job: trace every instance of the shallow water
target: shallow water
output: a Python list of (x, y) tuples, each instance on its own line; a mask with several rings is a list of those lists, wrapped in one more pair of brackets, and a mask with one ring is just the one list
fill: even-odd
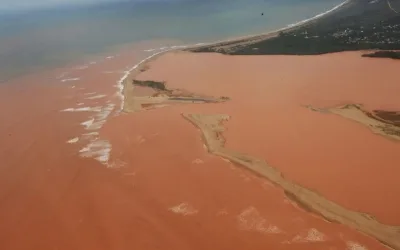
[(45, 68), (61, 66), (87, 56), (107, 51), (126, 44), (150, 40), (171, 39), (189, 43), (205, 42), (270, 31), (313, 16), (338, 4), (342, 0), (327, 0), (322, 2), (313, 0), (300, 1), (292, 0), (277, 1), (269, 0), (258, 0), (248, 1), (242, 0), (224, 1), (167, 1), (136, 4), (129, 3), (111, 4), (88, 8), (34, 11), (0, 16), (0, 82), (13, 77)]

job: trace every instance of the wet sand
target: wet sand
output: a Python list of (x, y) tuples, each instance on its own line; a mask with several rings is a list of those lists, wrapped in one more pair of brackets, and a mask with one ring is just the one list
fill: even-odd
[[(266, 161), (272, 167), (283, 173), (284, 178), (317, 192), (326, 198), (349, 210), (371, 214), (378, 222), (388, 225), (400, 225), (399, 209), (400, 205), (395, 191), (400, 189), (397, 175), (399, 160), (394, 157), (399, 148), (399, 143), (372, 132), (366, 125), (339, 115), (311, 111), (307, 106), (326, 108), (331, 108), (343, 105), (361, 103), (366, 110), (387, 110), (398, 111), (400, 107), (396, 94), (399, 90), (395, 80), (397, 64), (389, 60), (377, 60), (362, 58), (360, 52), (343, 53), (320, 56), (227, 56), (216, 54), (194, 54), (179, 52), (166, 54), (148, 65), (150, 69), (136, 76), (138, 80), (166, 81), (168, 87), (186, 89), (206, 95), (231, 97), (231, 101), (221, 104), (196, 105), (180, 107), (178, 113), (195, 114), (226, 114), (230, 116), (229, 121), (224, 123), (225, 148), (246, 154)], [(170, 108), (164, 108), (164, 113), (169, 112)], [(326, 224), (325, 228), (333, 225)]]

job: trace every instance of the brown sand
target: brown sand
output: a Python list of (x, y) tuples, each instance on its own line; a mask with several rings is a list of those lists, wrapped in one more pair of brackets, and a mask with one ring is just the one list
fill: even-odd
[(216, 103), (228, 101), (230, 99), (226, 97), (213, 97), (196, 94), (186, 90), (178, 89), (170, 89), (164, 85), (166, 83), (150, 81), (126, 80), (124, 84), (127, 87), (124, 91), (125, 95), (129, 97), (124, 104), (124, 111), (129, 112), (135, 112), (174, 105), (183, 104)]
[[(311, 111), (304, 106), (328, 108), (351, 103), (362, 103), (367, 110), (399, 110), (400, 104), (395, 94), (400, 88), (395, 82), (396, 70), (398, 66), (395, 61), (363, 59), (358, 52), (305, 57), (287, 56), (271, 56), (263, 57), (255, 56), (235, 57), (213, 54), (169, 53), (150, 64), (150, 70), (140, 74), (137, 78), (166, 81), (168, 86), (175, 88), (184, 88), (208, 95), (221, 96), (228, 96), (233, 100), (222, 105), (210, 105), (196, 106), (189, 109), (181, 108), (182, 112), (197, 114), (228, 114), (231, 118), (223, 135), (226, 140), (225, 148), (268, 161), (269, 165), (283, 173), (285, 179), (316, 191), (322, 196), (349, 211), (368, 213), (375, 217), (370, 219), (384, 225), (400, 225), (399, 213), (400, 203), (396, 196), (396, 190), (400, 190), (397, 174), (399, 162), (394, 156), (399, 148), (399, 144), (373, 133), (363, 125), (341, 117)], [(377, 233), (385, 231), (378, 228)], [(374, 71), (379, 67), (380, 71)]]
[(348, 104), (343, 106), (330, 108), (326, 108), (322, 109), (309, 106), (307, 107), (311, 110), (324, 113), (330, 113), (339, 115), (343, 117), (357, 122), (371, 129), (375, 133), (386, 137), (391, 139), (400, 140), (400, 134), (399, 117), (398, 112), (394, 111), (384, 111), (380, 110), (374, 111), (368, 111), (363, 109), (362, 105), (352, 104)]

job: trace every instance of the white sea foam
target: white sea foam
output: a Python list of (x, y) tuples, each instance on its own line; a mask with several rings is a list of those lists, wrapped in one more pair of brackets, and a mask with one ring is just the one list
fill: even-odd
[(314, 228), (312, 228), (307, 231), (307, 235), (304, 237), (300, 235), (301, 234), (295, 236), (291, 241), (293, 243), (297, 243), (316, 242), (322, 242), (326, 241), (327, 237), (321, 232)]
[(89, 68), (89, 66), (85, 64), (86, 65), (79, 66), (74, 69), (81, 70)]
[[(294, 27), (305, 23), (316, 19), (321, 17), (334, 11), (338, 9), (346, 4), (352, 0), (347, 0), (337, 5), (336, 6), (329, 10), (319, 14), (311, 18), (305, 19), (298, 22), (287, 25), (286, 27), (275, 30), (269, 32), (264, 34), (260, 34), (260, 35), (264, 35), (271, 34), (286, 30), (286, 29)], [(224, 42), (227, 40), (219, 40), (209, 43), (199, 43), (193, 45), (195, 46), (202, 46), (206, 45), (220, 43), (220, 42)], [(255, 35), (251, 35), (249, 36), (237, 37), (235, 40), (243, 39), (252, 37)], [(184, 46), (187, 47), (192, 47), (190, 46)]]
[(194, 207), (189, 204), (185, 202), (180, 204), (179, 204), (173, 207), (169, 208), (169, 210), (177, 214), (180, 214), (185, 216), (188, 215), (193, 215), (198, 213), (198, 210), (194, 208)]
[[(80, 141), (78, 140), (89, 141), (89, 143), (79, 151), (80, 156), (85, 157), (93, 158), (108, 167), (114, 167), (117, 165), (115, 163), (109, 164), (110, 153), (113, 146), (107, 140), (103, 140), (98, 138), (100, 132), (94, 131), (91, 132), (82, 134), (80, 138), (76, 137), (66, 142), (71, 144)], [(97, 130), (101, 128), (106, 121), (107, 118), (111, 113), (114, 110), (115, 104), (109, 103), (106, 105), (101, 107), (97, 107), (71, 108), (63, 111), (91, 111), (96, 110), (97, 114), (91, 116), (89, 120), (82, 122), (81, 125), (87, 130)]]
[(80, 78), (65, 78), (67, 79), (62, 79), (61, 82), (78, 81), (80, 80)]
[(170, 49), (177, 49), (189, 47), (186, 45), (174, 45), (176, 46), (171, 46)]
[(88, 137), (92, 136), (98, 136), (99, 134), (99, 132), (88, 132), (90, 133), (86, 133), (81, 136), (85, 136), (83, 137), (90, 136)]
[(80, 138), (76, 137), (74, 138), (73, 138), (67, 141), (67, 143), (72, 144), (73, 144), (79, 141), (79, 139)]
[(309, 242), (321, 242), (325, 241), (326, 236), (322, 233), (317, 230), (318, 229), (312, 228), (308, 231), (306, 238), (305, 239)]
[(84, 103), (77, 103), (77, 107), (78, 106), (84, 105)]
[(88, 130), (97, 130), (101, 128), (104, 124), (105, 123), (107, 118), (111, 113), (114, 109), (115, 105), (116, 104), (110, 103), (105, 106), (101, 107), (100, 108), (100, 109), (96, 115), (91, 117), (90, 120), (88, 120), (80, 124), (82, 125)]
[(107, 56), (106, 59), (112, 59), (116, 56)]
[(81, 125), (82, 125), (86, 128), (84, 129), (88, 129), (93, 123), (94, 122), (94, 118), (92, 118), (86, 121), (81, 123)]
[(120, 71), (122, 70), (118, 71), (104, 71), (101, 73), (108, 74), (122, 73), (125, 71)]
[(346, 245), (347, 245), (347, 249), (350, 250), (369, 250), (364, 246), (363, 246), (356, 242), (347, 242)]
[[(160, 54), (174, 49), (172, 45), (171, 47), (163, 47), (159, 49), (161, 51), (156, 52), (142, 60), (138, 63), (136, 64), (132, 67), (125, 71), (123, 76), (117, 81), (117, 85), (116, 86), (118, 89), (117, 95), (118, 95), (121, 101), (121, 104), (119, 110), (120, 112), (123, 108), (124, 104), (124, 93), (123, 95), (124, 87), (124, 82), (132, 71), (136, 69), (142, 64), (146, 62), (152, 58)], [(180, 48), (183, 48), (188, 46), (180, 46)]]
[[(288, 25), (288, 27), (292, 27), (300, 25), (305, 23), (319, 18), (336, 10), (349, 2), (351, 0), (347, 0), (329, 10), (319, 14), (311, 18), (300, 21), (292, 24)], [(283, 30), (282, 28), (281, 30)]]
[(96, 140), (92, 142), (91, 142), (79, 151), (79, 152), (82, 157), (88, 157), (93, 158), (97, 160), (101, 163), (107, 165), (108, 162), (110, 157), (110, 153), (112, 148), (112, 145), (106, 140)]
[(97, 140), (99, 135), (99, 132), (95, 131), (96, 132), (91, 132), (82, 134), (80, 138), (80, 140), (84, 140), (88, 141), (86, 140), (92, 141), (92, 142)]
[(106, 95), (102, 94), (99, 95), (88, 97), (85, 99), (91, 100), (96, 99), (100, 99), (106, 97)]
[[(108, 163), (112, 146), (107, 140), (101, 140), (97, 137), (100, 133), (93, 131), (82, 135), (81, 139), (90, 140), (90, 143), (79, 151), (81, 156), (94, 158), (104, 164), (108, 166), (111, 165)], [(94, 107), (68, 108), (61, 111), (67, 112), (76, 112), (85, 111), (98, 112), (98, 114), (90, 117), (90, 119), (81, 123), (87, 130), (97, 130), (102, 127), (108, 116), (113, 112), (115, 104), (108, 103), (108, 105), (103, 107)], [(243, 228), (270, 233), (281, 233), (280, 229), (273, 225), (265, 225), (266, 220), (258, 215), (258, 211), (251, 208), (238, 216)], [(124, 104), (124, 97), (123, 93), (124, 89), (124, 82), (132, 71), (136, 69), (142, 64), (154, 57), (165, 52), (177, 49), (187, 48), (190, 45), (175, 45), (175, 46), (156, 48), (144, 50), (146, 52), (155, 52), (138, 63), (124, 71), (122, 71), (122, 76), (117, 82), (116, 86), (118, 89), (117, 95), (121, 98), (121, 103), (118, 112), (122, 111)], [(287, 27), (292, 27), (321, 17), (341, 7), (350, 1), (348, 0), (325, 12), (308, 19), (289, 25), (286, 27), (272, 32), (276, 32), (287, 29)], [(175, 207), (171, 208), (171, 211), (185, 214), (192, 214), (197, 213), (197, 210), (193, 209), (186, 203), (182, 203)], [(89, 65), (97, 64), (97, 61), (92, 61), (76, 69), (84, 69), (89, 67)], [(63, 82), (70, 81), (77, 81), (81, 78), (68, 78), (66, 79), (62, 79)], [(104, 97), (104, 95), (97, 95), (95, 96), (85, 98), (87, 99), (95, 99)], [(74, 143), (80, 140), (79, 138), (74, 138), (68, 141), (70, 143)], [(193, 46), (203, 46), (212, 43), (198, 43)], [(85, 93), (86, 96), (96, 95), (95, 91), (90, 93)], [(118, 71), (106, 71), (102, 73), (121, 73)], [(66, 72), (59, 76), (59, 79), (65, 77), (68, 73)], [(105, 59), (110, 59), (115, 56), (110, 56)], [(84, 103), (77, 103), (78, 107)], [(248, 216), (252, 218), (245, 218)], [(193, 210), (188, 212), (187, 210)]]
[(68, 74), (68, 72), (64, 72), (60, 74), (57, 78), (58, 79), (60, 79), (64, 77)]
[(101, 111), (95, 116), (94, 121), (87, 129), (90, 130), (95, 130), (99, 129), (103, 126), (106, 121), (107, 118), (111, 113), (114, 109), (115, 105), (111, 103), (104, 107), (103, 107)]
[(100, 112), (102, 107), (97, 106), (95, 107), (90, 107), (74, 108), (68, 108), (60, 111), (63, 112)]
[(256, 231), (261, 233), (276, 234), (282, 233), (283, 231), (276, 226), (268, 223), (266, 219), (262, 217), (260, 213), (256, 208), (251, 206), (242, 211), (237, 217), (238, 222), (240, 230)]

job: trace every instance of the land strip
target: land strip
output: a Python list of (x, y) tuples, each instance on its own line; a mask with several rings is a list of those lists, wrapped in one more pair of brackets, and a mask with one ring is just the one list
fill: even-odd
[(268, 179), (273, 183), (284, 190), (288, 198), (294, 201), (306, 210), (320, 215), (329, 221), (336, 222), (346, 225), (371, 236), (377, 239), (387, 246), (396, 249), (400, 249), (400, 226), (396, 226), (386, 225), (379, 222), (371, 215), (350, 210), (331, 201), (313, 191), (303, 187), (286, 179), (281, 172), (267, 164), (265, 161), (245, 154), (228, 149), (224, 147), (225, 141), (222, 134), (224, 130), (223, 122), (228, 120), (229, 116), (224, 114), (212, 115), (188, 114), (182, 114), (183, 117), (201, 130), (203, 139), (210, 153), (224, 158), (234, 163), (245, 167), (259, 175)]

